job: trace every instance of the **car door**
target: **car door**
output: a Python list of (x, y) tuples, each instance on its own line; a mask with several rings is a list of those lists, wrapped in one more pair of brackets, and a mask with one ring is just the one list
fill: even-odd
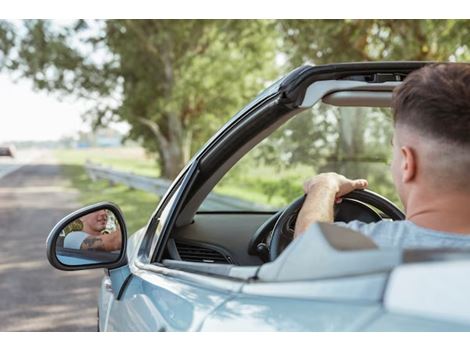
[(387, 274), (372, 274), (363, 276), (321, 280), (284, 282), (261, 282), (257, 281), (247, 282), (237, 296), (223, 304), (206, 319), (201, 327), (201, 331), (212, 331), (221, 327), (225, 331), (357, 331), (381, 314), (381, 299)]
[(231, 298), (240, 290), (242, 283), (236, 281), (216, 278), (169, 269), (151, 264), (143, 265), (134, 272), (125, 292), (120, 299), (112, 301), (106, 329), (108, 331), (198, 331), (202, 323), (209, 313)]
[(208, 314), (233, 296), (240, 290), (242, 282), (235, 280), (190, 273), (165, 267), (157, 263), (153, 263), (150, 259), (160, 242), (164, 242), (161, 237), (171, 222), (185, 193), (197, 170), (196, 161), (185, 170), (175, 191), (165, 197), (170, 201), (162, 203), (155, 215), (159, 222), (153, 229), (151, 224), (145, 238), (141, 242), (139, 252), (129, 257), (129, 264), (125, 267), (111, 273), (111, 279), (115, 280), (114, 276), (126, 271), (131, 274), (123, 285), (122, 294), (115, 293), (110, 301), (102, 329), (106, 331), (191, 331), (198, 330), (204, 319)]

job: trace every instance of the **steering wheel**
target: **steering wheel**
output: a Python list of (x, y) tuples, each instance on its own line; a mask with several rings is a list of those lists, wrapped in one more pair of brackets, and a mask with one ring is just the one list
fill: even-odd
[[(382, 220), (382, 217), (374, 210), (370, 206), (374, 207), (388, 216), (393, 220), (405, 220), (405, 214), (389, 200), (376, 193), (366, 190), (355, 190), (344, 196), (342, 202), (335, 205), (335, 221), (348, 221), (352, 218), (366, 222), (376, 222)], [(295, 221), (298, 213), (304, 202), (306, 196), (304, 195), (295, 200), (283, 210), (277, 219), (272, 231), (272, 236), (269, 248), (269, 257), (270, 261), (274, 261), (282, 251), (293, 240)]]

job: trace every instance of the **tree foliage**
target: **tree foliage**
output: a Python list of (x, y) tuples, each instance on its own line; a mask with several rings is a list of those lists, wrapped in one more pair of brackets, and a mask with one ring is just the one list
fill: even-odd
[[(278, 22), (288, 66), (295, 67), (305, 63), (320, 64), (359, 61), (394, 61), (407, 60), (432, 61), (464, 61), (470, 59), (470, 20), (283, 20)], [(355, 109), (357, 116), (342, 116), (339, 112), (327, 119), (324, 111), (313, 108), (311, 124), (308, 128), (301, 122), (291, 124), (288, 136), (281, 130), (263, 149), (264, 160), (274, 162), (270, 157), (273, 149), (287, 151), (291, 157), (283, 161), (285, 167), (291, 167), (310, 159), (315, 164), (317, 172), (334, 170), (353, 178), (359, 178), (369, 175), (385, 186), (384, 193), (391, 197), (393, 190), (390, 177), (373, 164), (388, 163), (389, 142), (392, 132), (392, 125), (382, 119), (376, 120), (373, 115), (366, 120), (359, 109)], [(376, 139), (376, 143), (370, 144), (371, 139)], [(325, 143), (328, 139), (334, 143)]]
[(7, 65), (10, 52), (14, 46), (14, 40), (15, 36), (14, 31), (12, 27), (9, 23), (0, 21), (0, 70)]
[[(363, 20), (131, 20), (77, 21), (61, 26), (55, 22), (40, 20), (23, 21), (21, 25), (0, 20), (0, 68), (32, 81), (35, 88), (56, 93), (61, 96), (72, 96), (85, 99), (89, 108), (85, 115), (96, 124), (117, 120), (127, 121), (131, 125), (130, 138), (139, 139), (145, 148), (155, 154), (161, 166), (163, 176), (173, 178), (191, 155), (220, 125), (253, 97), (282, 71), (307, 63), (319, 64), (337, 62), (375, 60), (451, 60), (464, 61), (470, 59), (470, 20)], [(287, 146), (290, 154), (279, 162), (288, 165), (296, 164), (306, 156), (323, 161), (324, 169), (332, 165), (352, 165), (346, 172), (356, 175), (353, 160), (358, 155), (366, 159), (370, 157), (362, 142), (366, 135), (380, 134), (381, 126), (362, 126), (360, 116), (352, 128), (341, 124), (342, 119), (338, 116), (328, 120), (312, 118), (311, 128), (293, 125), (288, 135), (275, 134), (270, 145), (265, 145), (265, 160), (271, 160), (279, 149)], [(280, 68), (276, 61), (282, 57), (286, 58), (286, 65)], [(324, 147), (332, 138), (337, 142), (330, 148)]]
[(265, 84), (276, 77), (275, 66), (276, 31), (273, 21), (197, 20), (114, 20), (90, 22), (78, 21), (67, 26), (59, 26), (49, 20), (24, 21), (15, 38), (4, 39), (10, 24), (3, 22), (1, 28), (1, 49), (8, 57), (1, 66), (33, 81), (37, 89), (83, 98), (92, 104), (87, 116), (97, 124), (113, 120), (125, 120), (131, 125), (130, 137), (140, 139), (147, 150), (155, 152), (158, 157), (164, 177), (172, 178), (178, 173), (195, 149), (227, 119), (258, 93)]
[(286, 53), (292, 66), (297, 66), (305, 62), (311, 62), (316, 64), (359, 61), (376, 61), (409, 60), (427, 61), (429, 60), (446, 61), (450, 60), (465, 61), (470, 59), (470, 20), (413, 20), (372, 19), (368, 20), (283, 20), (279, 22), (285, 47), (290, 47)]

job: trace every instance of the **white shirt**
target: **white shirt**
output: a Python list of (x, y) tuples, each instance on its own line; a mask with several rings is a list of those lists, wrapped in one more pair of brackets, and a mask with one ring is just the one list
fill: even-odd
[(80, 249), (80, 247), (83, 241), (86, 237), (91, 236), (87, 233), (82, 231), (73, 231), (66, 235), (66, 236), (64, 240), (64, 248), (75, 249)]

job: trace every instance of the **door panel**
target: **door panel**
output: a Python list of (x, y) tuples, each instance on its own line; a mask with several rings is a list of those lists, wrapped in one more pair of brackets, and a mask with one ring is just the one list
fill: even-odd
[(198, 330), (204, 319), (211, 311), (234, 295), (241, 288), (241, 283), (237, 283), (230, 280), (215, 279), (201, 275), (180, 273), (179, 277), (162, 273), (152, 272), (145, 270), (136, 271), (120, 301), (114, 300), (110, 309), (108, 324), (108, 331), (193, 331)]
[(204, 321), (201, 331), (210, 331), (218, 330), (227, 331), (322, 331), (356, 331), (379, 314), (382, 310), (380, 304), (364, 304), (328, 301), (279, 298), (256, 296), (242, 296), (225, 303), (220, 307)]
[(364, 331), (373, 332), (391, 332), (395, 331), (406, 332), (430, 332), (434, 331), (441, 332), (466, 332), (470, 331), (470, 324), (463, 324), (456, 322), (441, 320), (442, 321), (421, 317), (411, 316), (389, 313), (385, 311), (384, 314), (379, 317), (366, 327), (365, 327)]

